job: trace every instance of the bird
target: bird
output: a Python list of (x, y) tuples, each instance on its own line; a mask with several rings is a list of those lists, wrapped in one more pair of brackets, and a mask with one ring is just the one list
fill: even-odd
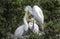
[(41, 8), (36, 5), (34, 5), (33, 8), (33, 13), (32, 13), (34, 16), (36, 20), (42, 24), (44, 23), (44, 16)]
[(37, 25), (35, 20), (33, 19), (35, 18), (31, 18), (32, 21), (29, 22), (29, 28), (33, 33), (38, 34), (39, 33), (39, 29), (38, 25)]
[[(20, 38), (24, 38), (22, 35), (29, 30), (28, 29), (28, 28), (32, 29), (33, 28), (32, 32), (33, 30), (33, 32), (38, 34), (39, 33), (39, 29), (38, 25), (34, 22), (34, 25), (33, 22), (29, 22), (29, 23), (28, 25), (28, 21), (31, 21), (31, 19), (29, 19), (29, 16), (32, 15), (35, 20), (38, 21), (38, 22), (41, 26), (44, 22), (44, 18), (42, 10), (36, 5), (35, 5), (32, 7), (28, 5), (28, 6), (25, 7), (25, 15), (23, 19), (24, 24), (18, 27), (15, 31), (15, 37)], [(33, 26), (31, 28), (31, 24), (35, 26)]]
[[(32, 9), (30, 6), (26, 6), (25, 9), (25, 15), (23, 19), (24, 24), (20, 26), (16, 29), (14, 34), (15, 38), (15, 39), (20, 38), (25, 38), (23, 37), (24, 33), (26, 33), (28, 30), (28, 21), (27, 23), (28, 19), (29, 13), (28, 13), (31, 8)], [(29, 7), (29, 10), (28, 9)]]
[(44, 22), (44, 17), (43, 12), (41, 8), (39, 6), (35, 5), (32, 7), (28, 5), (29, 6), (26, 6), (25, 10), (27, 13), (28, 11), (30, 15), (32, 15), (37, 22), (37, 23), (39, 26), (39, 28), (40, 26), (42, 30), (44, 30), (43, 26)]
[(37, 23), (39, 26), (40, 31), (44, 31), (44, 26), (43, 28), (44, 21), (44, 17), (43, 12), (41, 8), (39, 6), (35, 5), (32, 7), (28, 5), (29, 6), (26, 6), (25, 10), (27, 13), (28, 11), (30, 15), (32, 15), (37, 22)]
[[(30, 18), (30, 19), (29, 21), (28, 19), (29, 23), (28, 26), (29, 24), (29, 29), (33, 31), (31, 32), (38, 34), (39, 32), (39, 28), (37, 24), (36, 24), (32, 14), (31, 15), (32, 11), (33, 10), (31, 6), (29, 6), (29, 5), (25, 7), (26, 14), (31, 14), (29, 16), (29, 18), (28, 17), (27, 15), (25, 16), (29, 19)], [(29, 12), (30, 13), (28, 13), (28, 12)], [(34, 21), (34, 22), (33, 23), (33, 21)]]
[(44, 22), (44, 17), (42, 9), (38, 6), (36, 4), (35, 6), (34, 4), (33, 8), (32, 12), (33, 10), (32, 14), (37, 22), (39, 26), (40, 28), (41, 26), (42, 32), (44, 30), (43, 26)]
[(23, 34), (24, 36), (24, 33), (28, 31), (28, 24), (25, 16), (23, 19), (24, 24), (18, 27), (15, 31), (15, 39), (18, 38), (23, 38), (24, 39)]
[(39, 22), (41, 23), (39, 24), (43, 24), (44, 22), (44, 17), (42, 9), (36, 5), (35, 5), (32, 7), (28, 5), (28, 6), (25, 7), (25, 11), (28, 12), (30, 12), (28, 13), (34, 16), (34, 20), (35, 19)]
[(44, 34), (46, 33), (40, 31), (39, 28), (38, 24), (37, 26), (35, 19), (34, 21), (34, 18), (31, 18), (31, 21), (29, 23), (29, 29), (35, 34), (36, 34), (40, 36)]

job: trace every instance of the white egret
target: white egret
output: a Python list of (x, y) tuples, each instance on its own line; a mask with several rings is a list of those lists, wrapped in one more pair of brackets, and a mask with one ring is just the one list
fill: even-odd
[[(18, 27), (15, 31), (15, 37), (18, 38), (23, 38), (22, 34), (23, 36), (26, 31), (27, 33), (28, 29), (28, 21), (27, 23), (28, 17), (28, 12), (31, 8), (30, 6), (26, 6), (25, 11), (25, 17), (23, 19), (24, 24), (23, 25)], [(29, 7), (29, 10), (28, 9)], [(25, 32), (24, 32), (24, 31), (25, 31)]]
[(40, 8), (36, 5), (33, 6), (33, 10), (32, 14), (36, 20), (36, 22), (37, 20), (39, 25), (42, 29), (43, 30), (44, 29), (42, 25), (43, 25), (44, 21), (44, 16), (41, 8)]
[(18, 27), (15, 31), (15, 37), (18, 38), (23, 38), (23, 36), (22, 35), (26, 32), (28, 31), (28, 24), (26, 18), (24, 16), (23, 20), (24, 24), (23, 25)]
[(39, 26), (37, 25), (35, 20), (33, 19), (35, 18), (31, 18), (31, 21), (29, 23), (29, 27), (32, 32), (39, 35), (39, 36), (43, 34), (44, 34), (44, 32), (40, 32), (39, 30)]
[[(20, 26), (15, 30), (15, 35), (18, 38), (24, 37), (22, 36), (24, 32), (25, 33), (24, 31), (26, 31), (27, 32), (28, 31), (28, 28), (30, 28), (32, 26), (30, 25), (31, 23), (33, 24), (32, 22), (30, 22), (28, 27), (28, 22), (27, 21), (30, 21), (28, 20), (29, 18), (27, 17), (30, 16), (28, 14), (33, 15), (35, 20), (38, 21), (39, 24), (42, 25), (44, 23), (44, 16), (43, 16), (43, 13), (42, 10), (36, 5), (32, 9), (31, 6), (26, 6), (25, 11), (26, 13), (25, 13), (26, 14), (23, 20), (24, 21), (24, 24), (22, 26)], [(33, 32), (38, 33), (39, 32), (39, 28), (38, 25), (34, 23), (34, 29), (33, 29)], [(28, 13), (28, 12), (30, 12)], [(28, 16), (27, 16), (28, 15)], [(29, 27), (30, 26), (30, 27)]]
[(44, 16), (41, 8), (40, 8), (36, 5), (34, 5), (33, 8), (30, 6), (26, 6), (25, 11), (28, 12), (29, 12), (29, 14), (33, 15), (36, 20), (41, 24), (45, 23), (44, 22)]
[(44, 16), (42, 11), (41, 8), (40, 8), (36, 5), (34, 5), (33, 8), (33, 13), (32, 13), (37, 21), (42, 24), (44, 23)]
[(32, 9), (31, 6), (27, 6), (25, 9), (25, 11), (29, 12), (29, 14), (33, 15), (35, 20), (37, 21), (39, 25), (42, 29), (43, 31), (43, 26), (42, 25), (44, 22), (44, 16), (42, 11), (41, 8), (40, 8), (36, 5), (34, 5)]
[(32, 32), (38, 34), (39, 32), (39, 28), (37, 24), (35, 22), (33, 18), (30, 19), (33, 20), (29, 22), (29, 27)]
[[(39, 32), (39, 28), (37, 24), (35, 23), (34, 18), (31, 17), (29, 21), (28, 19), (29, 22), (30, 20), (29, 25), (30, 30), (32, 30), (32, 32), (38, 34)], [(30, 16), (33, 15), (31, 14), (33, 9), (32, 10), (31, 6), (26, 6), (25, 10), (26, 12), (26, 13), (30, 14)], [(26, 17), (29, 19), (27, 16)], [(33, 22), (34, 20), (34, 24)], [(28, 12), (29, 12), (30, 13), (28, 13)]]
[[(39, 29), (43, 31), (44, 30), (43, 26), (44, 20), (44, 16), (41, 8), (40, 8), (36, 5), (32, 6), (34, 7), (28, 6), (26, 6), (25, 10), (27, 13), (28, 11), (30, 15), (31, 14), (37, 22), (38, 26), (39, 24)], [(27, 16), (27, 18), (28, 18), (28, 17)]]

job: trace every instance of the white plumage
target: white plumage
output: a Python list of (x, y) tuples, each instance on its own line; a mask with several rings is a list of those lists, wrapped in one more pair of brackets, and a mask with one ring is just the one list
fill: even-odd
[(44, 30), (43, 26), (44, 22), (44, 16), (42, 11), (41, 8), (40, 8), (36, 5), (34, 5), (33, 8), (32, 15), (33, 15), (35, 20), (36, 20), (39, 25), (40, 28), (41, 26), (42, 32)]
[(37, 22), (42, 29), (43, 30), (44, 29), (42, 25), (43, 25), (44, 21), (44, 16), (41, 8), (40, 8), (36, 5), (34, 5), (33, 8), (30, 6), (26, 6), (25, 10), (28, 12), (30, 12), (28, 13), (34, 16), (33, 18), (37, 21)]
[(22, 38), (23, 33), (26, 33), (23, 31), (26, 31), (27, 33), (28, 29), (28, 24), (26, 18), (24, 16), (23, 20), (24, 24), (23, 25), (18, 27), (15, 31), (15, 37), (20, 38)]
[(30, 7), (29, 5), (25, 7), (25, 12), (29, 12), (29, 14), (32, 14), (32, 10), (31, 5)]
[(45, 23), (44, 22), (44, 18), (43, 13), (41, 9), (42, 8), (39, 8), (36, 4), (33, 8), (33, 13), (32, 13), (37, 21), (41, 24)]
[[(34, 33), (39, 34), (39, 28), (37, 24), (35, 23), (34, 19), (31, 18), (31, 20), (33, 21), (29, 22), (29, 27), (32, 31)], [(33, 22), (34, 20), (34, 24)]]
[[(29, 5), (25, 7), (25, 11), (26, 13), (30, 12), (28, 13), (34, 16), (33, 18), (37, 21), (38, 21), (38, 22), (41, 26), (44, 22), (44, 18), (42, 10), (36, 5), (32, 6), (34, 7), (32, 9), (31, 6), (29, 6)], [(32, 29), (33, 25), (33, 24), (32, 20), (30, 23), (29, 21), (29, 25), (26, 19), (26, 17), (24, 17), (23, 20), (24, 24), (23, 25), (18, 27), (15, 31), (15, 35), (18, 39), (19, 38), (23, 35), (24, 31), (28, 31), (28, 28)], [(38, 25), (34, 22), (34, 27), (32, 31), (35, 33), (39, 34), (39, 29)]]
[(41, 8), (40, 8), (36, 5), (33, 6), (33, 9), (32, 7), (28, 5), (27, 7), (26, 5), (25, 11), (30, 12), (28, 13), (34, 16), (34, 20), (35, 18), (36, 20), (37, 21), (41, 24), (45, 23), (44, 22), (44, 16)]
[[(36, 23), (37, 22), (33, 19), (35, 18), (31, 18), (31, 20), (33, 21), (29, 22), (29, 27), (32, 32), (39, 35), (40, 37), (43, 33), (44, 35), (44, 32), (40, 32), (39, 27)], [(33, 24), (33, 22), (34, 22), (34, 23)]]

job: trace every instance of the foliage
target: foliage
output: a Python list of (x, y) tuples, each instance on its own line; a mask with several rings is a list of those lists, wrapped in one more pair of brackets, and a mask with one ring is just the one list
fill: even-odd
[(14, 33), (15, 29), (20, 25), (23, 23), (22, 19), (24, 15), (25, 12), (24, 11), (25, 6), (28, 5), (32, 5), (30, 6), (37, 5), (40, 7), (41, 7), (42, 11), (43, 9), (44, 19), (45, 23), (44, 24), (44, 29), (45, 35), (41, 36), (35, 35), (37, 34), (32, 34), (31, 32), (30, 36), (26, 39), (60, 39), (60, 0), (0, 0), (0, 39), (8, 39), (8, 35), (7, 35), (10, 31), (10, 33)]

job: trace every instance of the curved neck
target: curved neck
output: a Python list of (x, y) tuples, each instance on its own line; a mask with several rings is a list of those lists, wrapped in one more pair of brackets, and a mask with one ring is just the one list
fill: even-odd
[(28, 25), (28, 23), (25, 17), (23, 19), (25, 25)]
[(24, 16), (23, 20), (25, 27), (24, 25), (24, 30), (27, 31), (28, 29), (28, 23), (25, 16)]

